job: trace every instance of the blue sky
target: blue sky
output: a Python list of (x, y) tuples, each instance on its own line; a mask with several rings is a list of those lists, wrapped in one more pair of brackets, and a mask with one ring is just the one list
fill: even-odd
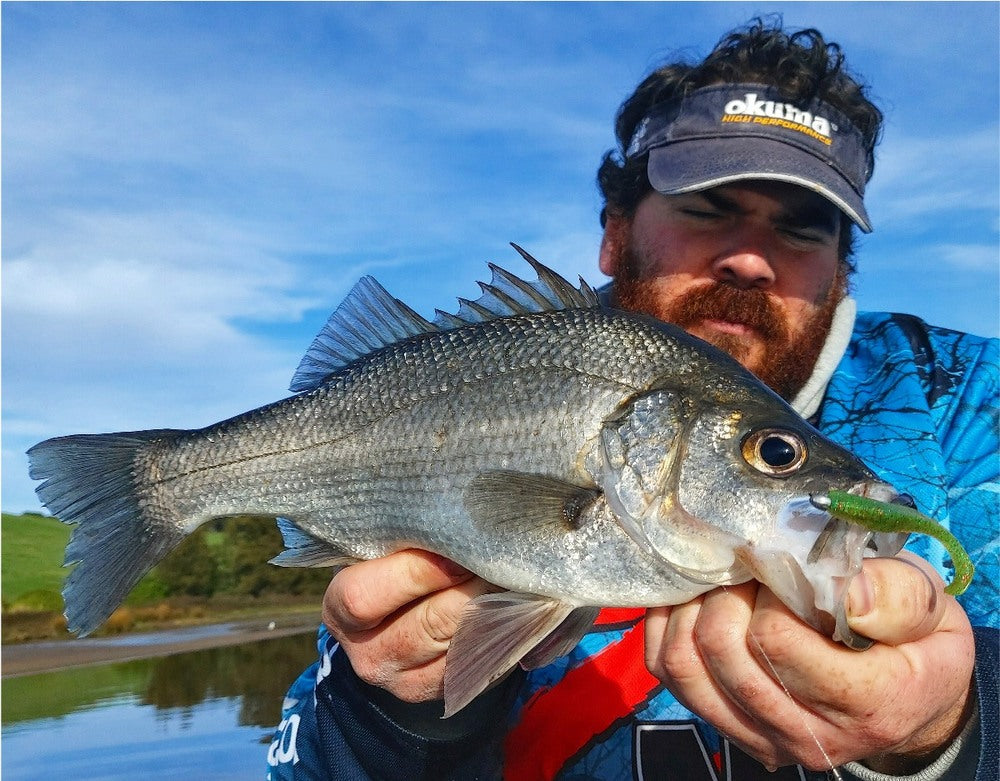
[(564, 274), (603, 281), (596, 267), (600, 203), (593, 177), (601, 155), (612, 146), (612, 118), (619, 104), (644, 75), (671, 54), (703, 55), (722, 34), (756, 14), (782, 12), (787, 26), (815, 26), (842, 46), (887, 113), (887, 125), (867, 203), (876, 231), (860, 243), (857, 299), (863, 308), (913, 312), (935, 323), (995, 337), (999, 323), (998, 14), (997, 3), (668, 3), (442, 4), (2, 3), (2, 507), (6, 511), (38, 510), (23, 451), (42, 438), (73, 432), (200, 426), (282, 397), (299, 359), (326, 318), (360, 274), (370, 273), (424, 315), (472, 295), (490, 260), (524, 271), (507, 242), (515, 241)]

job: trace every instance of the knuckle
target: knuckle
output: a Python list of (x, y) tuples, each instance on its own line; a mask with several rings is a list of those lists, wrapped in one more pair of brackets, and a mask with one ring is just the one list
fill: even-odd
[(331, 586), (324, 601), (324, 616), (329, 615), (335, 627), (347, 632), (369, 628), (384, 617), (373, 602), (372, 593), (363, 580), (355, 578), (338, 575)]
[(814, 744), (804, 743), (794, 750), (785, 754), (781, 763), (785, 765), (797, 764), (810, 771), (816, 772), (829, 771), (832, 765), (841, 763), (827, 752)]
[(905, 728), (906, 724), (905, 720), (897, 718), (891, 719), (886, 718), (875, 721), (871, 721), (863, 726), (861, 742), (879, 751), (887, 751), (898, 745), (902, 744), (909, 736)]
[(409, 703), (425, 702), (443, 698), (444, 691), (443, 682), (443, 666), (435, 664), (409, 673), (393, 693), (399, 699)]
[(938, 590), (935, 585), (922, 570), (917, 570), (921, 576), (912, 578), (906, 589), (895, 589), (889, 593), (892, 603), (888, 606), (894, 609), (897, 613), (901, 613), (907, 618), (913, 618), (920, 620), (936, 611), (938, 598)]
[(752, 704), (758, 701), (764, 692), (759, 681), (751, 677), (745, 677), (736, 682), (735, 687), (735, 694), (739, 702)]
[(391, 677), (383, 661), (376, 661), (374, 657), (366, 653), (355, 650), (354, 654), (349, 654), (352, 668), (359, 679), (368, 684), (385, 688), (391, 683)]
[(419, 617), (420, 623), (420, 629), (424, 636), (437, 643), (449, 641), (454, 635), (457, 628), (457, 616), (449, 609), (451, 605), (443, 604), (444, 600), (436, 599), (428, 599), (423, 602)]
[(800, 651), (803, 632), (813, 633), (812, 629), (793, 617), (777, 614), (764, 617), (755, 616), (751, 621), (747, 635), (749, 640), (748, 646), (751, 652), (759, 662), (780, 667), (792, 662)]
[(664, 643), (659, 654), (648, 661), (648, 667), (658, 677), (664, 680), (674, 681), (678, 683), (694, 679), (698, 679), (704, 676), (704, 666), (696, 649), (689, 643), (678, 640), (669, 640)]
[(733, 655), (734, 649), (743, 648), (746, 642), (745, 629), (740, 624), (731, 622), (723, 622), (711, 619), (706, 619), (698, 622), (695, 628), (695, 637), (702, 656), (709, 658), (722, 658)]
[(361, 651), (350, 658), (356, 676), (367, 684), (386, 690), (399, 700), (409, 703), (418, 703), (441, 698), (443, 694), (443, 657), (436, 662), (411, 669), (399, 667), (385, 658)]
[(400, 578), (404, 583), (420, 584), (426, 581), (431, 573), (440, 568), (439, 557), (426, 551), (414, 549), (401, 552), (396, 555), (396, 562), (401, 569)]
[(829, 740), (820, 740), (815, 731), (810, 732), (799, 723), (793, 728), (779, 730), (769, 729), (769, 739), (754, 755), (764, 764), (774, 768), (792, 765), (799, 765), (810, 771), (818, 772), (828, 770), (834, 765), (847, 761), (847, 757), (839, 758), (836, 750)]

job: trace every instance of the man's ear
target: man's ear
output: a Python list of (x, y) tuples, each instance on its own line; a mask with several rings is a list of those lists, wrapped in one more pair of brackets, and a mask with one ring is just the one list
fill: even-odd
[(619, 214), (609, 213), (607, 215), (599, 253), (599, 267), (602, 273), (608, 276), (614, 277), (618, 269), (619, 263), (627, 246), (630, 222), (627, 218)]

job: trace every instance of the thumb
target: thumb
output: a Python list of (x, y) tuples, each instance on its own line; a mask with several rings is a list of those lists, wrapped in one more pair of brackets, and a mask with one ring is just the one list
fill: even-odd
[(944, 620), (948, 604), (954, 598), (944, 593), (944, 582), (929, 563), (914, 555), (904, 551), (894, 558), (866, 559), (861, 573), (854, 578), (849, 587), (846, 605), (848, 624), (852, 630), (872, 639), (893, 646), (918, 640), (937, 630)]

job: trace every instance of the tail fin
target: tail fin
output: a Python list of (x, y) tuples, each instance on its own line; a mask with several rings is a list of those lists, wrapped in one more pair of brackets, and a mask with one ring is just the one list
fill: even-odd
[(78, 564), (64, 582), (63, 594), (69, 631), (85, 636), (102, 624), (125, 598), (141, 577), (185, 537), (188, 532), (171, 512), (155, 504), (140, 501), (139, 489), (142, 478), (137, 469), (136, 455), (154, 442), (168, 442), (182, 433), (173, 429), (110, 434), (66, 436), (47, 440), (29, 448), (30, 477), (45, 481), (35, 489), (43, 504), (64, 523), (75, 524), (66, 552), (64, 565)]

